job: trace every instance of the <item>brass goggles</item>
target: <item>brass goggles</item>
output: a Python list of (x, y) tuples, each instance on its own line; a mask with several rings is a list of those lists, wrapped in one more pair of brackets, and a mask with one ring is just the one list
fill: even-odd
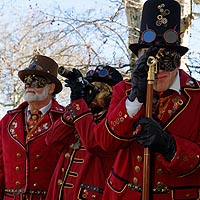
[(42, 77), (35, 75), (27, 75), (29, 76), (25, 76), (24, 81), (25, 85), (28, 85), (32, 88), (42, 88), (46, 86), (46, 85), (51, 83), (51, 81), (46, 79), (43, 77)]
[(168, 44), (173, 44), (178, 42), (179, 40), (179, 36), (178, 32), (174, 31), (176, 30), (170, 29), (164, 32), (164, 34), (156, 34), (156, 32), (155, 31), (151, 29), (148, 29), (144, 31), (141, 36), (141, 39), (143, 43), (150, 43), (154, 42), (157, 38), (158, 37), (162, 37), (165, 43)]
[(33, 62), (28, 68), (28, 70), (33, 70), (42, 71), (48, 73), (50, 72), (48, 70), (44, 70), (42, 66), (41, 68), (41, 66), (36, 64)]
[(107, 77), (111, 78), (110, 74), (108, 70), (102, 67), (103, 68), (96, 68), (95, 70), (91, 70), (86, 73), (86, 77), (98, 77), (103, 78)]

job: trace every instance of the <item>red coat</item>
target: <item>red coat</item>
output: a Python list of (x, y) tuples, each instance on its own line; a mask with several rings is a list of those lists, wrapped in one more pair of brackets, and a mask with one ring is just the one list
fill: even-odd
[[(81, 99), (76, 101), (69, 105), (63, 118), (55, 123), (54, 131), (48, 134), (47, 139), (47, 144), (51, 145), (55, 149), (62, 152), (62, 153), (52, 178), (46, 200), (56, 200), (60, 199), (67, 200), (76, 200), (78, 199), (91, 200), (95, 199), (98, 200), (102, 199), (102, 195), (105, 184), (105, 181), (111, 169), (112, 164), (114, 160), (114, 155), (107, 155), (95, 142), (94, 132), (94, 128), (96, 124), (92, 114), (84, 100)], [(74, 115), (76, 115), (76, 119), (73, 124), (71, 120), (71, 115), (68, 109), (73, 109)], [(99, 120), (105, 116), (101, 115)], [(74, 145), (80, 143), (80, 145)]]
[[(0, 123), (0, 199), (2, 198), (5, 190), (5, 194), (4, 199), (18, 199), (20, 198), (18, 194), (25, 193), (29, 193), (35, 198), (29, 198), (34, 200), (41, 199), (41, 196), (45, 197), (45, 193), (47, 193), (48, 186), (53, 172), (60, 154), (45, 144), (45, 140), (46, 134), (50, 131), (52, 127), (54, 122), (64, 113), (65, 109), (54, 100), (53, 100), (51, 109), (48, 113), (44, 115), (33, 135), (34, 135), (29, 141), (25, 142), (25, 125), (24, 121), (25, 115), (25, 110), (27, 107), (27, 102), (22, 103), (19, 107), (13, 110), (9, 111), (3, 118)], [(41, 195), (31, 194), (35, 191)]]
[[(161, 154), (157, 153), (154, 155), (150, 155), (153, 157), (151, 173), (151, 181), (153, 193), (153, 197), (150, 199), (157, 200), (200, 199), (200, 83), (188, 76), (184, 71), (180, 70), (181, 84), (181, 94), (174, 92), (169, 103), (161, 122), (163, 130), (173, 135), (176, 142), (177, 150), (175, 156), (171, 162), (167, 162)], [(96, 130), (98, 133), (101, 129), (102, 135), (95, 134), (97, 142), (107, 151), (119, 151), (113, 167), (113, 169), (108, 178), (104, 193), (104, 200), (140, 200), (141, 196), (143, 171), (143, 147), (139, 145), (133, 135), (134, 130), (133, 125), (141, 115), (145, 115), (145, 111), (144, 106), (134, 118), (130, 118), (126, 112), (125, 103), (127, 96), (127, 94), (131, 87), (130, 83), (124, 81), (114, 87), (113, 95), (107, 117), (106, 119), (96, 126)]]

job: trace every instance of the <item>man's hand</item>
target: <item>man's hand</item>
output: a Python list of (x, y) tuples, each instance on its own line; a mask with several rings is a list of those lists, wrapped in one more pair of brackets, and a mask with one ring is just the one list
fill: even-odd
[(140, 103), (145, 103), (146, 101), (146, 93), (147, 81), (148, 69), (147, 60), (149, 56), (155, 56), (157, 53), (159, 48), (151, 46), (141, 57), (137, 60), (133, 69), (132, 76), (132, 81), (131, 79), (132, 85), (132, 89), (128, 97), (129, 100), (133, 102), (135, 99), (137, 97)]
[(70, 87), (71, 91), (71, 96), (70, 94), (71, 102), (72, 102), (81, 98), (84, 98), (85, 96), (85, 84), (83, 80), (83, 77), (81, 73), (78, 69), (73, 68), (73, 71), (72, 71), (74, 79), (68, 79), (68, 77), (65, 81), (66, 84), (65, 85), (66, 87)]
[(142, 117), (137, 123), (137, 125), (141, 125), (142, 128), (140, 133), (137, 134), (137, 140), (139, 144), (146, 148), (148, 146), (151, 151), (160, 152), (165, 157), (167, 161), (171, 161), (174, 156), (176, 152), (176, 144), (174, 138), (169, 134), (163, 131), (159, 123), (154, 120), (151, 118), (146, 118)]

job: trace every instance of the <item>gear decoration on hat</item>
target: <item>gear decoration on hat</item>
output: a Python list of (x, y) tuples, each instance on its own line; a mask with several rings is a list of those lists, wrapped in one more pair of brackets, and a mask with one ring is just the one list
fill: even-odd
[(170, 14), (170, 10), (169, 9), (165, 9), (165, 4), (159, 4), (161, 5), (157, 5), (159, 6), (157, 7), (160, 12), (160, 13), (161, 14), (157, 15), (157, 19), (158, 19), (156, 22), (156, 26), (161, 26), (163, 24), (166, 28), (167, 26), (168, 20), (166, 19), (168, 18), (164, 17)]

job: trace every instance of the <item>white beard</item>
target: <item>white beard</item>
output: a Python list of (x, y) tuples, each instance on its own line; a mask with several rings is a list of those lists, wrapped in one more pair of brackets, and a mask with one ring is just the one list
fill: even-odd
[(26, 88), (25, 91), (24, 96), (24, 100), (28, 102), (39, 101), (43, 101), (46, 97), (47, 99), (49, 86), (47, 85), (43, 88), (43, 92), (41, 94), (37, 94), (39, 93), (33, 88)]

